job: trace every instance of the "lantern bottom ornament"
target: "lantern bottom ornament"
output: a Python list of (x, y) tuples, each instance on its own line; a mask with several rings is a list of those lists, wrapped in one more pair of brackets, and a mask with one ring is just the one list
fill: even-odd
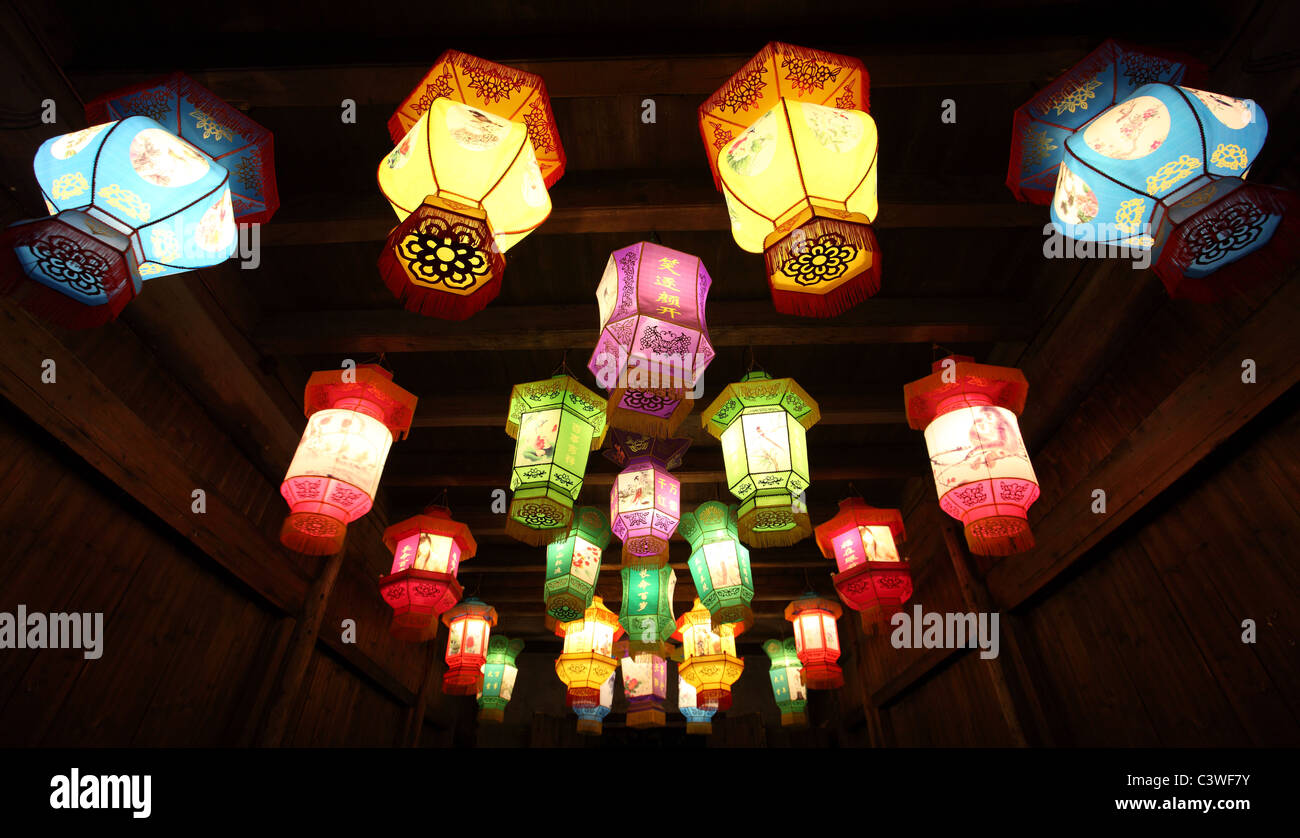
[(694, 400), (689, 394), (693, 391), (685, 387), (667, 388), (633, 388), (617, 387), (611, 390), (607, 411), (607, 421), (610, 426), (650, 437), (663, 438), (672, 436), (693, 409)]
[(870, 224), (830, 217), (830, 213), (850, 214), (815, 206), (810, 218), (786, 234), (776, 233), (769, 236), (764, 252), (768, 280), (774, 307), (780, 313), (808, 317), (828, 318), (837, 316), (875, 295), (881, 288), (881, 257), (879, 245)]
[(789, 546), (799, 542), (811, 534), (813, 529), (805, 504), (791, 492), (783, 491), (770, 494), (761, 494), (740, 505), (737, 514), (738, 533), (745, 544), (759, 549)]
[(573, 516), (572, 501), (545, 488), (521, 489), (515, 493), (508, 510), (508, 517), (505, 528), (506, 535), (528, 545), (537, 547), (544, 546), (567, 536)]
[(389, 234), (379, 259), (379, 271), (383, 280), (405, 309), (438, 319), (464, 320), (481, 310), (499, 295), (505, 262), (482, 210), (431, 195)]
[(808, 727), (808, 723), (807, 716), (805, 711), (790, 711), (781, 713), (781, 723), (782, 727), (788, 727), (796, 729), (802, 729)]
[(874, 562), (868, 561), (837, 574), (832, 574), (832, 582), (841, 600), (851, 608), (860, 613), (864, 629), (889, 622), (893, 615), (900, 612), (904, 603), (910, 599), (913, 590), (909, 566), (901, 562)]
[(478, 722), (498, 724), (504, 722), (504, 708), (494, 708), (486, 707), (478, 710), (477, 717)]
[(396, 639), (411, 642), (426, 642), (436, 635), (438, 617), (459, 602), (464, 590), (453, 574), (409, 568), (382, 578), (379, 583), (381, 594), (395, 611), (389, 633)]

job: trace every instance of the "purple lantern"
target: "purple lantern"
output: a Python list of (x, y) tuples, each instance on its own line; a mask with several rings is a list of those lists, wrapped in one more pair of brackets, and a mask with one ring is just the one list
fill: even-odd
[(668, 561), (668, 543), (680, 520), (680, 481), (668, 471), (679, 466), (691, 440), (655, 438), (614, 428), (611, 432), (610, 445), (603, 453), (609, 459), (624, 468), (616, 477), (611, 489), (610, 504), (611, 530), (623, 542), (622, 559), (626, 566), (661, 566)]

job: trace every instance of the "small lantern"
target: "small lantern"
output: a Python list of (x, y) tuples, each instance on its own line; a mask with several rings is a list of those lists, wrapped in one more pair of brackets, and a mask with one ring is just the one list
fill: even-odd
[(666, 656), (649, 652), (630, 652), (626, 641), (620, 641), (617, 651), (619, 656), (624, 694), (628, 700), (627, 727), (635, 728), (662, 727), (665, 723), (664, 703), (667, 689), (667, 661)]
[(486, 662), (482, 668), (483, 676), (477, 692), (477, 700), (479, 709), (477, 718), (481, 722), (499, 723), (503, 721), (504, 710), (511, 699), (518, 672), (516, 662), (517, 657), (524, 647), (524, 642), (518, 639), (512, 640), (500, 634), (489, 639)]
[(175, 72), (167, 76), (101, 96), (86, 105), (86, 121), (95, 124), (137, 116), (149, 117), (222, 164), (231, 174), (231, 200), (235, 220), (249, 224), (268, 222), (279, 207), (271, 132), (183, 73)]
[(414, 642), (426, 642), (436, 633), (437, 617), (457, 603), (463, 592), (456, 576), (460, 562), (474, 557), (477, 545), (466, 525), (453, 521), (446, 507), (431, 505), (420, 514), (393, 525), (385, 530), (383, 537), (386, 548), (394, 553), (391, 573), (380, 580), (380, 592), (394, 611), (394, 619), (389, 632), (398, 639)]
[(669, 565), (656, 568), (646, 566), (622, 567), (623, 597), (618, 619), (627, 633), (631, 653), (649, 652), (662, 655), (666, 654), (667, 642), (674, 633), (673, 597), (676, 584), (676, 573)]
[(517, 385), (512, 390), (506, 431), (516, 442), (510, 486), (514, 494), (508, 513), (507, 534), (527, 544), (540, 546), (565, 535), (572, 519), (573, 506), (581, 490), (589, 452), (600, 448), (606, 432), (606, 401), (568, 375), (560, 374), (546, 380)]
[(816, 540), (823, 555), (836, 560), (839, 572), (831, 577), (841, 601), (861, 614), (864, 626), (886, 623), (912, 595), (912, 585), (909, 567), (900, 557), (896, 542), (906, 537), (900, 510), (872, 508), (857, 497), (840, 501), (838, 514), (815, 529)]
[(811, 523), (800, 497), (810, 483), (805, 432), (820, 420), (818, 404), (791, 378), (773, 379), (765, 372), (757, 371), (746, 374), (741, 381), (727, 386), (705, 412), (706, 431), (721, 440), (729, 490), (742, 502), (738, 511), (738, 534), (745, 543), (756, 548), (788, 546), (811, 534)]
[(724, 192), (734, 238), (743, 250), (764, 253), (774, 306), (780, 313), (832, 318), (874, 295), (880, 288), (880, 253), (871, 224), (877, 213), (877, 131), (868, 109), (869, 77), (861, 61), (841, 55), (773, 42), (736, 73), (699, 110), (700, 128), (718, 188)]
[(604, 606), (602, 598), (595, 595), (592, 604), (578, 620), (557, 624), (555, 631), (564, 641), (563, 651), (556, 663), (556, 674), (567, 687), (569, 703), (573, 704), (580, 701), (594, 702), (599, 696), (602, 684), (611, 677), (617, 667), (617, 662), (614, 657), (614, 641), (624, 633), (616, 615)]
[(775, 700), (781, 712), (782, 726), (800, 728), (807, 726), (806, 708), (807, 694), (802, 671), (803, 666), (798, 656), (795, 638), (783, 640), (770, 639), (762, 646), (772, 662), (769, 674)]
[(645, 241), (612, 253), (597, 290), (601, 332), (588, 366), (600, 385), (611, 392), (609, 418), (611, 425), (655, 437), (671, 436), (691, 409), (697, 381), (715, 354), (705, 322), (705, 304), (711, 280), (700, 258)]
[(962, 522), (970, 551), (978, 555), (1003, 556), (1032, 549), (1034, 542), (1027, 520), (1027, 510), (1039, 496), (1039, 487), (1015, 418), (1023, 411), (1029, 385), (1018, 369), (979, 364), (964, 356), (952, 356), (933, 363), (933, 374), (904, 386), (905, 409), (911, 428), (924, 431), (940, 505), (947, 514)]
[(735, 639), (745, 628), (742, 624), (712, 624), (711, 616), (697, 597), (692, 609), (677, 620), (678, 631), (672, 638), (681, 641), (683, 661), (679, 666), (679, 675), (695, 687), (699, 700), (713, 702), (722, 710), (730, 704), (731, 688), (744, 670), (744, 661), (736, 654)]
[(1128, 98), (1140, 87), (1156, 82), (1198, 85), (1205, 76), (1206, 68), (1191, 58), (1167, 52), (1107, 40), (1081, 61), (1056, 79), (1015, 112), (1007, 185), (1019, 201), (1043, 205), (1051, 203), (1066, 139), (1087, 126), (1109, 107)]
[(611, 433), (611, 446), (604, 452), (606, 457), (624, 469), (616, 476), (611, 489), (610, 512), (613, 533), (623, 542), (622, 560), (625, 565), (641, 565), (660, 566), (668, 561), (668, 541), (676, 530), (680, 516), (680, 481), (668, 471), (679, 466), (690, 441), (686, 439), (658, 439), (614, 428)]
[(409, 432), (417, 398), (392, 382), (392, 373), (376, 364), (362, 364), (353, 369), (314, 371), (305, 389), (304, 410), (309, 421), (280, 489), (291, 509), (281, 532), (281, 542), (291, 550), (312, 555), (332, 554), (343, 547), (347, 524), (369, 512), (394, 435), (401, 439)]
[(483, 678), (483, 668), (487, 660), (487, 652), (490, 641), (491, 629), (497, 622), (496, 610), (475, 597), (465, 599), (442, 615), (442, 621), (449, 629), (445, 658), (447, 666), (444, 676), (443, 692), (449, 695), (476, 695)]
[(596, 507), (585, 506), (577, 509), (568, 535), (564, 539), (547, 544), (547, 568), (544, 592), (547, 615), (560, 623), (579, 619), (592, 603), (596, 583), (601, 568), (602, 552), (610, 540), (610, 527), (604, 513)]
[(712, 720), (718, 709), (716, 702), (699, 701), (696, 688), (684, 678), (678, 677), (678, 709), (686, 720), (686, 733), (692, 735), (710, 735), (712, 731)]
[(678, 530), (689, 542), (692, 550), (688, 564), (701, 603), (708, 609), (715, 623), (738, 623), (748, 627), (754, 620), (750, 606), (754, 593), (749, 550), (740, 542), (737, 530), (736, 507), (717, 501), (708, 501), (699, 505), (693, 513), (684, 513)]
[(794, 625), (794, 637), (798, 660), (802, 661), (804, 682), (808, 689), (834, 689), (843, 686), (843, 674), (838, 662), (840, 651), (836, 622), (843, 612), (838, 603), (818, 596), (814, 593), (809, 593), (787, 605), (784, 617)]
[(613, 701), (614, 675), (612, 672), (594, 696), (571, 701), (570, 705), (578, 717), (577, 730), (578, 734), (600, 736), (603, 731), (603, 721), (610, 713)]

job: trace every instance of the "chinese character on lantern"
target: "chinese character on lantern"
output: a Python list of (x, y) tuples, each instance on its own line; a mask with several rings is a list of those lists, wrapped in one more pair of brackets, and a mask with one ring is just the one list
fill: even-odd
[(601, 331), (588, 366), (600, 385), (610, 391), (609, 421), (611, 425), (655, 437), (666, 437), (674, 433), (693, 405), (696, 385), (714, 355), (705, 320), (705, 304), (711, 280), (700, 258), (651, 243), (644, 242), (613, 252), (597, 289)]
[(620, 641), (616, 650), (619, 657), (624, 694), (628, 701), (627, 726), (633, 728), (662, 727), (665, 723), (664, 702), (667, 690), (667, 656), (650, 652), (631, 652), (626, 641)]
[(467, 526), (452, 520), (446, 507), (431, 505), (420, 514), (390, 526), (383, 535), (385, 545), (394, 555), (391, 574), (380, 580), (380, 592), (395, 612), (390, 631), (395, 638), (413, 642), (426, 642), (436, 633), (437, 617), (457, 603), (463, 593), (456, 577), (459, 563), (475, 556), (476, 543)]
[(479, 722), (502, 723), (505, 708), (511, 700), (517, 676), (516, 659), (526, 644), (520, 639), (511, 640), (504, 636), (499, 635), (490, 637), (486, 660), (482, 670), (483, 676), (477, 691), (478, 717)]
[(465, 599), (442, 615), (442, 621), (449, 628), (445, 657), (447, 667), (443, 679), (443, 692), (449, 695), (476, 695), (483, 676), (483, 668), (486, 662), (492, 626), (498, 621), (495, 609), (476, 598), (470, 597)]
[(389, 235), (378, 264), (385, 283), (407, 309), (438, 318), (463, 320), (485, 307), (499, 293), (506, 251), (540, 225), (552, 210), (547, 190), (563, 173), (564, 159), (544, 83), (539, 76), (450, 50), (444, 54), (388, 122), (394, 149), (379, 165), (378, 184), (401, 221)]
[(347, 524), (369, 512), (394, 435), (402, 438), (409, 432), (417, 398), (392, 382), (392, 373), (378, 365), (364, 364), (352, 369), (316, 371), (310, 377), (303, 397), (308, 423), (281, 487), (281, 494), (291, 507), (281, 532), (281, 542), (291, 550), (311, 555), (330, 555), (343, 547)]
[(850, 57), (776, 42), (769, 44), (699, 107), (699, 124), (716, 183), (725, 196), (734, 239), (745, 251), (764, 253), (774, 306), (779, 312), (814, 317), (834, 317), (874, 295), (880, 288), (880, 252), (871, 224), (877, 213), (877, 131), (868, 109), (869, 76), (861, 62)]
[(586, 506), (576, 509), (571, 527), (566, 537), (547, 545), (547, 565), (544, 596), (547, 615), (560, 623), (578, 619), (592, 603), (596, 583), (601, 567), (603, 549), (608, 545), (611, 536), (608, 520), (599, 508)]
[(662, 655), (666, 654), (667, 642), (674, 634), (675, 622), (673, 611), (673, 599), (676, 583), (676, 572), (669, 566), (654, 567), (641, 565), (622, 568), (620, 573), (623, 586), (623, 598), (619, 613), (619, 621), (627, 633), (630, 648), (633, 653), (648, 652)]
[(772, 663), (769, 674), (775, 700), (781, 712), (782, 727), (807, 727), (806, 707), (807, 693), (802, 672), (802, 664), (798, 656), (795, 638), (789, 638), (784, 641), (773, 639), (766, 641), (763, 646)]
[(740, 542), (737, 530), (736, 507), (717, 501), (708, 501), (699, 505), (693, 513), (684, 513), (678, 531), (690, 543), (691, 552), (688, 565), (701, 602), (717, 623), (738, 623), (748, 627), (754, 620), (750, 606), (754, 592), (749, 550)]
[(812, 533), (811, 521), (799, 498), (810, 483), (805, 432), (820, 420), (818, 405), (792, 378), (772, 379), (766, 372), (750, 372), (739, 382), (728, 385), (704, 413), (705, 429), (721, 442), (729, 490), (741, 501), (738, 511), (738, 529), (741, 540), (755, 548), (789, 546)]
[(718, 709), (717, 701), (699, 701), (696, 688), (684, 678), (679, 675), (678, 680), (678, 709), (686, 720), (686, 732), (691, 735), (710, 735), (712, 731), (712, 720)]
[(713, 624), (711, 615), (696, 598), (693, 608), (679, 618), (673, 639), (681, 641), (682, 663), (678, 667), (679, 675), (696, 689), (699, 701), (716, 702), (718, 709), (723, 709), (730, 704), (732, 686), (744, 671), (744, 661), (736, 654), (735, 639), (745, 628), (742, 624)]
[(616, 615), (604, 606), (602, 598), (595, 595), (592, 604), (579, 619), (557, 624), (554, 632), (564, 640), (563, 652), (556, 661), (556, 674), (567, 687), (567, 700), (570, 706), (576, 706), (575, 702), (591, 702), (598, 698), (602, 684), (611, 677), (617, 667), (617, 662), (614, 657), (614, 642), (624, 633)]
[(874, 508), (856, 497), (840, 501), (838, 514), (815, 529), (817, 545), (826, 558), (835, 558), (839, 572), (831, 577), (841, 601), (861, 614), (864, 628), (887, 622), (911, 596), (912, 586), (909, 567), (900, 557), (897, 544), (905, 534), (900, 510)]
[(611, 432), (611, 445), (604, 453), (607, 458), (624, 469), (616, 476), (611, 489), (610, 508), (612, 531), (623, 543), (622, 557), (624, 564), (659, 566), (668, 561), (668, 541), (676, 530), (680, 514), (680, 481), (668, 471), (680, 465), (683, 454), (690, 444), (690, 440), (653, 438), (615, 428)]
[(840, 651), (836, 622), (842, 613), (840, 604), (809, 593), (787, 605), (784, 617), (793, 624), (797, 656), (803, 665), (804, 684), (810, 689), (834, 689), (843, 686), (843, 674), (838, 662)]
[(1024, 407), (1028, 386), (1024, 375), (1017, 369), (975, 363), (963, 356), (952, 356), (934, 363), (933, 374), (904, 386), (905, 408), (910, 427), (924, 432), (940, 505), (946, 513), (962, 523), (970, 551), (978, 555), (1003, 556), (1032, 549), (1034, 542), (1027, 520), (1027, 511), (1040, 494), (1037, 481), (1016, 420)]
[(508, 513), (507, 534), (527, 544), (540, 546), (566, 534), (573, 516), (573, 507), (582, 487), (589, 452), (598, 449), (603, 442), (606, 430), (606, 401), (569, 376), (561, 374), (546, 380), (517, 385), (512, 390), (506, 431), (516, 442), (510, 485), (514, 493)]

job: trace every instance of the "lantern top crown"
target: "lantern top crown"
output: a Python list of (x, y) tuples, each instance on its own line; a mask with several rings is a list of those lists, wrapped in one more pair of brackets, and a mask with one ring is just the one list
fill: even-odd
[(353, 369), (325, 370), (313, 372), (306, 386), (304, 396), (304, 414), (309, 417), (317, 411), (330, 408), (343, 401), (359, 400), (370, 403), (381, 411), (381, 415), (375, 417), (383, 422), (398, 439), (405, 438), (412, 423), (417, 397), (394, 383), (392, 372), (376, 364), (362, 364)]
[(737, 517), (738, 505), (730, 505), (718, 500), (702, 502), (693, 512), (683, 513), (677, 530), (690, 544), (693, 550), (699, 549), (707, 537), (727, 534), (739, 544)]
[(712, 621), (712, 615), (702, 604), (700, 597), (695, 597), (693, 607), (679, 616), (676, 621), (677, 629), (670, 639), (680, 641), (684, 640), (684, 630), (694, 626), (704, 626), (717, 635), (730, 634), (733, 638), (738, 637), (746, 630), (747, 626), (743, 623), (727, 623), (715, 626)]
[(838, 535), (849, 529), (864, 526), (887, 526), (896, 541), (906, 538), (901, 510), (878, 508), (868, 505), (861, 498), (852, 497), (840, 500), (838, 513), (815, 529), (816, 542), (825, 557), (834, 557), (833, 541)]
[(649, 436), (619, 428), (611, 428), (609, 445), (602, 453), (608, 459), (623, 468), (636, 459), (649, 458), (669, 470), (680, 467), (684, 455), (692, 441), (687, 438), (661, 438)]
[(444, 613), (441, 618), (444, 625), (450, 626), (456, 620), (466, 618), (476, 618), (484, 620), (490, 626), (495, 626), (497, 622), (497, 613), (493, 607), (474, 597), (464, 599), (456, 605)]
[(624, 632), (617, 615), (605, 606), (602, 597), (595, 595), (590, 606), (585, 610), (583, 616), (576, 620), (565, 622), (554, 621), (555, 626), (554, 631), (557, 637), (564, 638), (573, 626), (580, 630), (585, 623), (590, 622), (612, 627), (614, 631), (614, 639), (618, 639)]
[(823, 611), (829, 613), (833, 618), (838, 620), (842, 614), (842, 609), (839, 603), (820, 596), (814, 592), (808, 592), (788, 605), (784, 612), (785, 620), (794, 621), (799, 614), (810, 611)]
[(606, 431), (606, 400), (589, 389), (568, 374), (560, 373), (547, 379), (516, 385), (512, 388), (506, 431), (513, 438), (518, 438), (519, 424), (524, 413), (548, 409), (561, 408), (575, 415), (592, 427), (593, 432), (590, 447), (592, 451), (598, 450), (604, 440)]
[(511, 639), (503, 635), (493, 635), (489, 640), (487, 656), (487, 663), (492, 663), (510, 665), (515, 665), (517, 657), (526, 645), (522, 639)]
[(910, 428), (923, 431), (940, 413), (939, 406), (951, 398), (964, 395), (982, 397), (993, 404), (1010, 410), (1018, 415), (1023, 411), (1028, 389), (1028, 382), (1020, 369), (975, 363), (965, 356), (952, 355), (935, 363), (933, 374), (904, 385), (905, 408)]
[(791, 637), (784, 640), (772, 639), (767, 640), (763, 645), (764, 650), (771, 660), (772, 668), (787, 666), (802, 667), (797, 655), (797, 646), (795, 638)]
[(721, 438), (723, 432), (747, 409), (756, 408), (783, 409), (807, 431), (820, 420), (819, 404), (792, 378), (773, 379), (767, 373), (760, 371), (751, 371), (744, 376), (741, 381), (728, 384), (704, 412), (706, 430), (714, 437)]
[(383, 532), (383, 541), (388, 550), (394, 550), (399, 542), (413, 535), (426, 533), (444, 536), (453, 539), (461, 551), (460, 556), (461, 561), (473, 558), (476, 553), (477, 546), (468, 526), (452, 519), (448, 507), (437, 505), (429, 505), (419, 514), (391, 525)]

